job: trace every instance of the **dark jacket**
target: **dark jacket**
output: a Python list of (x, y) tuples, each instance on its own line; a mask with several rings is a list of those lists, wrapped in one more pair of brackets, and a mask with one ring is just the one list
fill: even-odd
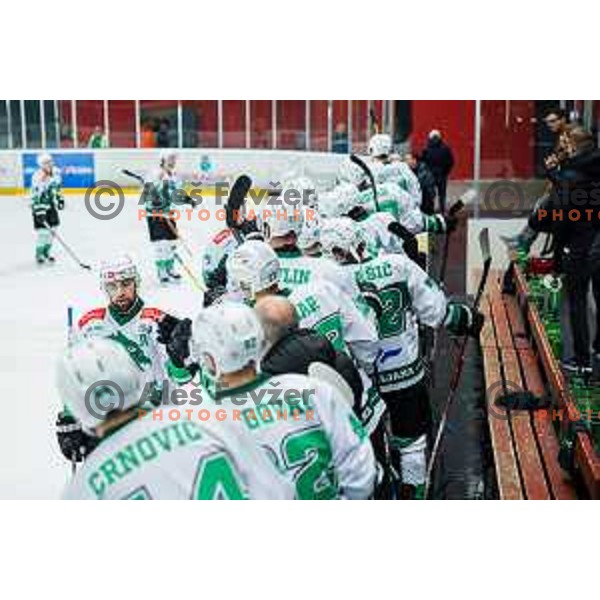
[(434, 203), (437, 192), (436, 191), (435, 179), (431, 170), (426, 163), (419, 159), (416, 166), (413, 170), (419, 182), (422, 194), (422, 210), (427, 214), (433, 214), (434, 210)]
[(454, 159), (453, 154), (449, 146), (438, 137), (433, 139), (429, 139), (427, 145), (422, 154), (421, 158), (431, 170), (433, 176), (437, 179), (447, 178), (451, 171), (454, 165)]
[(548, 177), (552, 183), (552, 189), (547, 200), (543, 205), (547, 213), (544, 219), (538, 220), (543, 227), (535, 227), (536, 230), (549, 231), (554, 235), (558, 263), (562, 264), (567, 254), (573, 267), (582, 268), (587, 260), (589, 251), (595, 237), (600, 231), (600, 150), (594, 149), (574, 156), (563, 162), (560, 168), (548, 171)]
[(292, 329), (269, 349), (261, 361), (261, 370), (267, 374), (274, 375), (292, 373), (308, 374), (308, 366), (314, 362), (322, 362), (334, 368), (346, 381), (353, 391), (356, 406), (358, 406), (363, 392), (363, 385), (359, 372), (350, 358), (345, 354), (336, 351), (327, 339), (319, 334), (308, 329)]

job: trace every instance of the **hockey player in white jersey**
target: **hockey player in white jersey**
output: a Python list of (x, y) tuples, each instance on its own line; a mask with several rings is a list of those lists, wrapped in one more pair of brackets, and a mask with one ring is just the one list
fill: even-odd
[(370, 158), (369, 165), (372, 171), (377, 184), (394, 183), (404, 191), (408, 193), (415, 205), (421, 209), (422, 193), (418, 179), (407, 164), (392, 155), (393, 146), (392, 139), (389, 134), (376, 134), (369, 140), (368, 150)]
[(419, 323), (431, 327), (445, 326), (452, 334), (478, 337), (483, 323), (483, 316), (463, 303), (449, 302), (440, 288), (417, 264), (400, 254), (381, 255), (372, 259), (366, 255), (366, 246), (354, 222), (347, 218), (328, 220), (321, 233), (321, 241), (324, 251), (352, 271), (371, 303), (377, 307), (379, 337), (380, 341), (375, 376), (380, 392), (389, 410), (393, 437), (392, 444), (399, 453), (405, 497), (421, 498), (423, 494), (426, 472), (426, 435), (430, 426), (431, 414), (427, 387), (425, 381), (425, 364), (420, 352)]
[[(179, 319), (154, 307), (147, 306), (139, 295), (140, 277), (137, 267), (130, 257), (124, 256), (102, 264), (100, 270), (100, 285), (108, 299), (108, 305), (90, 310), (82, 315), (71, 335), (72, 341), (76, 341), (82, 338), (109, 338), (122, 345), (144, 376), (144, 392), (152, 402), (160, 402), (164, 386), (170, 381), (176, 384), (182, 384), (190, 381), (194, 373), (181, 366), (177, 366), (169, 359), (164, 345), (169, 340), (172, 330), (179, 323)], [(62, 411), (57, 417), (57, 434), (63, 454), (70, 460), (78, 462), (84, 458), (79, 450), (78, 437), (82, 428), (68, 411)]]
[[(383, 412), (384, 408), (370, 378), (378, 351), (378, 335), (374, 320), (367, 317), (334, 285), (325, 279), (315, 278), (308, 283), (298, 286), (289, 294), (288, 299), (295, 307), (300, 327), (313, 330), (329, 340), (335, 350), (344, 353), (353, 359), (358, 368), (362, 381), (364, 393), (355, 408), (369, 434), (374, 431)], [(267, 243), (256, 241), (247, 241), (234, 252), (229, 261), (229, 275), (233, 282), (245, 295), (248, 302), (252, 304), (269, 295), (285, 295), (280, 286), (280, 260)]]
[(60, 394), (68, 404), (89, 438), (89, 452), (85, 462), (67, 485), (63, 493), (63, 499), (95, 499), (102, 500), (125, 499), (145, 500), (156, 499), (182, 500), (225, 499), (292, 499), (294, 491), (292, 486), (282, 477), (244, 431), (221, 422), (203, 422), (184, 418), (175, 420), (154, 418), (151, 407), (143, 407), (144, 374), (122, 345), (112, 340), (92, 338), (82, 340), (66, 350), (58, 363), (57, 383)]
[[(436, 234), (448, 233), (456, 227), (458, 220), (455, 214), (443, 215), (425, 215), (416, 204), (412, 203), (410, 196), (397, 185), (390, 182), (377, 185), (377, 202), (372, 188), (366, 188), (360, 184), (364, 191), (360, 192), (356, 184), (345, 182), (338, 185), (326, 199), (323, 206), (324, 213), (331, 217), (348, 216), (358, 223), (370, 254), (375, 255), (379, 252), (396, 253), (403, 250), (411, 259), (419, 262), (423, 259), (419, 254), (417, 241), (415, 235), (424, 232)], [(348, 171), (356, 173), (356, 177), (348, 176), (356, 181), (359, 175), (348, 167)], [(351, 167), (358, 167), (353, 162)]]
[(367, 249), (371, 254), (376, 255), (381, 251), (389, 253), (403, 252), (403, 242), (390, 231), (389, 227), (396, 219), (388, 212), (378, 212), (367, 210), (363, 204), (358, 187), (349, 181), (338, 184), (324, 199), (322, 209), (329, 219), (347, 216), (360, 223), (360, 228), (367, 244)]
[(171, 150), (161, 152), (159, 168), (155, 170), (145, 182), (144, 192), (146, 216), (149, 238), (153, 246), (155, 255), (155, 263), (158, 279), (163, 284), (181, 280), (181, 275), (175, 271), (175, 262), (178, 256), (177, 251), (179, 237), (176, 220), (171, 215), (172, 210), (183, 204), (189, 204), (195, 207), (195, 201), (183, 192), (183, 182), (176, 170), (177, 154)]
[(298, 245), (298, 240), (302, 233), (303, 227), (303, 213), (296, 208), (282, 207), (264, 211), (261, 221), (265, 238), (277, 254), (281, 266), (280, 285), (283, 290), (291, 293), (295, 288), (308, 283), (317, 278), (326, 280), (333, 284), (349, 297), (364, 314), (368, 314), (369, 310), (354, 279), (329, 258), (320, 256), (304, 256)]
[(321, 380), (298, 374), (286, 374), (270, 377), (260, 373), (259, 367), (264, 348), (264, 333), (255, 311), (247, 305), (223, 303), (202, 310), (194, 322), (192, 352), (200, 363), (203, 377), (202, 394), (210, 399), (203, 407), (225, 410), (230, 421), (250, 434), (283, 475), (294, 485), (297, 499), (366, 499), (372, 494), (375, 476), (375, 467), (373, 451), (366, 433), (355, 415), (337, 390)]
[(100, 286), (108, 298), (108, 306), (88, 311), (78, 320), (75, 337), (109, 337), (122, 344), (130, 354), (132, 358), (147, 375), (147, 381), (152, 383), (159, 390), (164, 381), (169, 379), (177, 383), (185, 383), (191, 379), (192, 374), (176, 367), (168, 361), (162, 341), (180, 320), (158, 308), (147, 306), (139, 294), (141, 279), (137, 266), (130, 257), (126, 255), (104, 263), (100, 266)]
[(52, 230), (60, 225), (58, 210), (64, 209), (64, 199), (61, 189), (62, 182), (59, 169), (54, 166), (52, 158), (49, 154), (42, 154), (37, 158), (38, 170), (34, 172), (31, 182), (31, 205), (34, 229), (36, 233), (35, 259), (38, 264), (53, 263), (55, 260), (51, 253), (53, 237)]

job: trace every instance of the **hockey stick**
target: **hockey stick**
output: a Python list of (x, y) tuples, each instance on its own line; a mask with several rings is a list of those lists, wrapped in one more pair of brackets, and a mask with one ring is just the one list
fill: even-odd
[[(439, 451), (441, 442), (447, 423), (450, 409), (457, 391), (463, 369), (467, 345), (469, 337), (466, 333), (460, 344), (458, 358), (450, 385), (449, 393), (445, 405), (432, 449), (427, 471), (425, 491), (425, 498), (428, 499), (431, 488), (433, 468), (434, 468)], [(477, 310), (481, 301), (488, 277), (492, 260), (490, 248), (489, 232), (488, 228), (484, 228), (480, 233), (479, 238), (480, 249), (483, 261), (483, 269), (473, 306), (473, 311)]]
[(142, 176), (127, 169), (121, 169), (121, 173), (134, 179), (135, 179), (144, 185), (145, 184), (145, 180)]
[(377, 212), (380, 212), (380, 208), (378, 198), (377, 188), (374, 176), (371, 170), (365, 162), (359, 156), (355, 154), (350, 154), (350, 160), (355, 164), (361, 168), (368, 179), (373, 190), (374, 200), (375, 207)]
[[(451, 206), (448, 212), (448, 216), (453, 217), (463, 210), (466, 204), (474, 200), (476, 193), (474, 189), (469, 189)], [(445, 281), (449, 251), (451, 232), (446, 234), (444, 242), (444, 248), (439, 276), (439, 282), (442, 283)]]
[(59, 234), (54, 229), (50, 227), (45, 223), (43, 225), (50, 233), (61, 245), (76, 263), (77, 262), (80, 267), (86, 270), (91, 270), (92, 267), (88, 264), (82, 262), (75, 253)]
[(201, 292), (205, 292), (206, 288), (198, 278), (194, 274), (177, 252), (173, 253), (182, 267), (196, 289)]
[[(441, 267), (440, 269), (439, 278), (438, 278), (440, 283), (444, 282), (446, 274), (449, 251), (450, 239), (453, 232), (447, 232), (445, 236)], [(450, 208), (448, 212), (448, 216), (453, 217), (457, 215), (463, 209), (465, 205), (462, 199), (459, 198)]]
[[(74, 317), (74, 311), (72, 306), (68, 305), (67, 308), (67, 346), (71, 347), (73, 343)], [(70, 461), (71, 463), (71, 476), (74, 477), (77, 471), (76, 452), (77, 451), (73, 450)]]
[(232, 187), (227, 200), (226, 211), (226, 221), (227, 227), (231, 229), (239, 246), (243, 243), (244, 239), (240, 230), (237, 217), (238, 217), (242, 206), (252, 186), (252, 179), (246, 175), (242, 175), (237, 178)]

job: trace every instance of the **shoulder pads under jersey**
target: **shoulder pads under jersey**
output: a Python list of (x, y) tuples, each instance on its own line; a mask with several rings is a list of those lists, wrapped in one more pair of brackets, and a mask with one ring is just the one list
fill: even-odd
[(78, 328), (82, 328), (90, 322), (94, 320), (104, 320), (107, 310), (106, 308), (98, 308), (89, 311), (80, 318), (78, 322)]

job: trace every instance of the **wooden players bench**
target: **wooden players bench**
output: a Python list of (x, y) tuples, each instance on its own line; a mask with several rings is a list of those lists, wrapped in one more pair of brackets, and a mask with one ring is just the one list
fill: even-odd
[(487, 415), (500, 499), (577, 499), (574, 485), (569, 476), (558, 464), (559, 442), (551, 420), (555, 417), (552, 409), (524, 410), (510, 410), (495, 404), (498, 398), (509, 392), (528, 391), (539, 397), (545, 396), (545, 385), (547, 381), (535, 345), (530, 337), (517, 296), (503, 295), (501, 291), (501, 272), (491, 271), (480, 309), (487, 318), (480, 337), (483, 360), (486, 392)]

